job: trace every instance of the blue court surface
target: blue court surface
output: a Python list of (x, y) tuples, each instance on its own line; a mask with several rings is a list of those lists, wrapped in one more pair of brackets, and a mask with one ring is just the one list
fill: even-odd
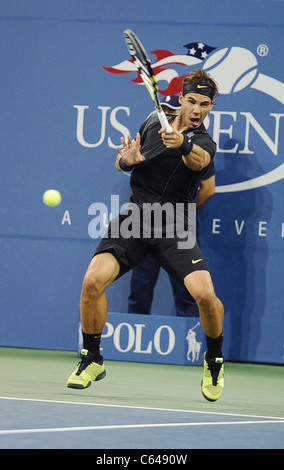
[(174, 410), (129, 407), (116, 405), (99, 405), (88, 403), (72, 403), (40, 401), (25, 399), (10, 399), (0, 398), (1, 413), (0, 448), (38, 448), (43, 449), (86, 448), (109, 449), (113, 448), (126, 449), (161, 449), (233, 448), (283, 448), (284, 436), (284, 419), (253, 416), (232, 415), (213, 412), (197, 412)]
[(0, 413), (0, 449), (202, 449), (284, 449), (283, 370), (281, 366), (268, 366), (226, 363), (226, 388), (218, 403), (209, 403), (204, 400), (200, 392), (201, 367), (197, 367), (111, 362), (106, 362), (107, 374), (105, 379), (92, 385), (86, 390), (74, 390), (66, 388), (66, 379), (78, 361), (75, 353), (23, 350), (0, 348), (1, 384)]

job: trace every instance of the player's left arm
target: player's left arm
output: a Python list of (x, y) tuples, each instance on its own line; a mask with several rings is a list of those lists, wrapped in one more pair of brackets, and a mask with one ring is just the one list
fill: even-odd
[(215, 175), (213, 175), (207, 179), (201, 181), (200, 185), (200, 189), (198, 191), (198, 195), (196, 203), (196, 208), (197, 210), (201, 208), (215, 193)]
[(132, 170), (133, 166), (145, 161), (145, 157), (140, 152), (141, 147), (140, 142), (140, 133), (136, 133), (136, 140), (132, 139), (129, 134), (127, 141), (121, 136), (122, 149), (117, 146), (117, 152), (118, 152), (115, 164), (115, 168), (119, 171), (128, 171)]

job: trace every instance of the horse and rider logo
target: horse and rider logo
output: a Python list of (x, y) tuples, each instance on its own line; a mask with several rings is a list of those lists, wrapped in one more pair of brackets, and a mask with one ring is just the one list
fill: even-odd
[(202, 346), (202, 342), (197, 341), (196, 336), (196, 332), (194, 331), (200, 324), (199, 320), (195, 326), (194, 326), (188, 330), (186, 338), (187, 343), (188, 347), (187, 354), (187, 360), (190, 362), (197, 362), (199, 358), (200, 352)]

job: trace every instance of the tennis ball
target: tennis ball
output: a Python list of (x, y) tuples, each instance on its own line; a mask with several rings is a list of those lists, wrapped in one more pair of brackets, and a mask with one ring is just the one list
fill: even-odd
[(45, 191), (43, 195), (43, 201), (46, 205), (50, 207), (54, 207), (60, 204), (62, 199), (61, 196), (60, 192), (56, 190), (51, 189), (46, 191)]

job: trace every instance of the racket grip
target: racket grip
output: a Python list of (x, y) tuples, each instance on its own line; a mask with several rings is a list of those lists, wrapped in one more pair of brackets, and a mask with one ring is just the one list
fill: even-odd
[(158, 110), (160, 109), (157, 110), (161, 126), (166, 128), (166, 132), (167, 134), (171, 134), (172, 133), (172, 129), (168, 122), (167, 118), (163, 110), (162, 109)]

